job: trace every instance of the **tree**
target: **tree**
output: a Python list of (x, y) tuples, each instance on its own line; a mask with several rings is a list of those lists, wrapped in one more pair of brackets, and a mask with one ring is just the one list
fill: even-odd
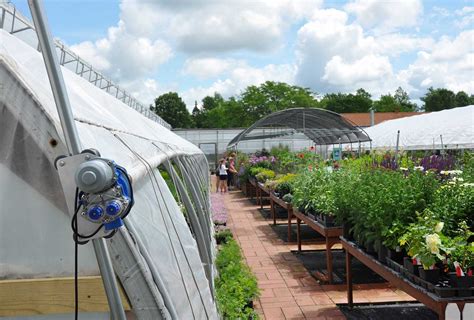
[(332, 93), (325, 95), (321, 102), (322, 106), (327, 109), (339, 113), (367, 112), (368, 112), (372, 106), (373, 102), (371, 96), (368, 92), (361, 88), (357, 90), (356, 94)]
[(259, 86), (249, 86), (242, 93), (240, 99), (247, 117), (245, 125), (249, 125), (261, 118), (273, 112), (291, 108), (308, 108), (318, 106), (318, 101), (314, 98), (313, 93), (307, 88), (303, 88), (298, 86), (294, 86), (281, 82), (267, 81)]
[(195, 106), (193, 109), (191, 116), (193, 121), (194, 127), (198, 128), (202, 128), (205, 120), (205, 116), (203, 112), (199, 109), (197, 105), (197, 101), (195, 101)]
[(410, 102), (410, 98), (407, 92), (405, 91), (400, 87), (399, 86), (395, 92), (394, 98), (400, 107), (400, 111), (408, 112), (412, 112), (417, 110), (418, 106), (414, 103)]
[(469, 105), (473, 103), (474, 102), (470, 100), (472, 99), (463, 91), (459, 91), (455, 96), (454, 103), (455, 107), (461, 107)]
[(209, 111), (217, 107), (222, 103), (224, 102), (224, 100), (222, 96), (219, 93), (215, 92), (213, 97), (209, 96), (206, 96), (206, 97), (202, 99), (203, 107), (203, 111)]
[(373, 104), (373, 108), (375, 112), (396, 112), (400, 111), (400, 105), (394, 97), (390, 94), (390, 93), (386, 95), (382, 95), (378, 101), (374, 101)]
[(445, 109), (450, 109), (455, 107), (455, 94), (450, 90), (442, 88), (435, 89), (431, 86), (425, 96), (420, 99), (424, 102), (424, 110), (428, 112), (444, 110)]
[(417, 106), (416, 104), (410, 102), (410, 99), (407, 93), (400, 87), (395, 91), (395, 95), (393, 96), (389, 93), (386, 95), (382, 95), (378, 101), (373, 101), (373, 109), (377, 112), (411, 112), (416, 110)]
[(184, 103), (177, 93), (173, 92), (169, 92), (162, 95), (155, 99), (155, 106), (150, 109), (157, 114), (167, 122), (174, 128), (190, 128), (192, 125), (192, 121), (191, 116)]

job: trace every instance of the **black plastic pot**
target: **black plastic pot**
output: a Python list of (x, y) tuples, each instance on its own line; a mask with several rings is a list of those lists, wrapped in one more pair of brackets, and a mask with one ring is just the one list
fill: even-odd
[(460, 297), (468, 297), (472, 295), (473, 291), (473, 290), (467, 288), (471, 288), (474, 287), (474, 276), (467, 276), (459, 277), (453, 272), (449, 273), (449, 277), (451, 286), (457, 288), (457, 295)]
[(408, 272), (414, 275), (419, 276), (419, 271), (418, 269), (419, 265), (414, 265), (412, 261), (412, 258), (408, 257), (404, 257), (403, 259), (403, 263), (405, 270), (406, 268)]
[(436, 284), (440, 279), (440, 269), (434, 268), (436, 269), (429, 269), (427, 270), (422, 267), (419, 267), (419, 270), (420, 278), (433, 284)]
[(334, 216), (325, 214), (322, 214), (321, 217), (321, 222), (324, 226), (329, 227), (334, 227), (335, 225), (335, 220)]
[(365, 244), (365, 251), (369, 254), (373, 255), (377, 254), (377, 250), (374, 247), (374, 246), (373, 242), (368, 242), (368, 240)]
[(380, 245), (378, 251), (378, 261), (384, 263), (385, 265), (386, 261), (386, 257), (388, 256), (388, 250), (384, 245)]
[(392, 260), (396, 262), (401, 263), (403, 262), (403, 259), (405, 255), (405, 252), (402, 251), (404, 250), (398, 251), (390, 249), (389, 249), (388, 253), (388, 257)]
[(434, 290), (436, 294), (437, 295), (442, 298), (454, 297), (456, 294), (456, 289), (453, 288), (448, 286), (436, 285), (434, 289)]
[(350, 231), (351, 227), (352, 229), (352, 224), (348, 223), (350, 222), (345, 222), (343, 225), (343, 237), (348, 240), (350, 241), (353, 240), (353, 237)]

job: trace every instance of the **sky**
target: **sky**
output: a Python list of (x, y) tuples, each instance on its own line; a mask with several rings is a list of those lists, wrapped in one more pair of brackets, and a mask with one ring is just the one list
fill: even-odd
[[(359, 88), (365, 88), (376, 99), (382, 94), (393, 93), (401, 85), (415, 102), (425, 94), (429, 87), (444, 87), (456, 92), (461, 90), (474, 95), (474, 1), (458, 0), (353, 0), (345, 1), (301, 0), (43, 0), (53, 35), (65, 43), (80, 56), (124, 87), (144, 104), (151, 104), (156, 97), (169, 91), (178, 92), (190, 110), (206, 96), (218, 92), (225, 97), (238, 96), (248, 85), (258, 85), (266, 81), (281, 81), (308, 88), (318, 94), (337, 92), (354, 92)], [(28, 17), (29, 12), (26, 0), (11, 0), (18, 9)]]

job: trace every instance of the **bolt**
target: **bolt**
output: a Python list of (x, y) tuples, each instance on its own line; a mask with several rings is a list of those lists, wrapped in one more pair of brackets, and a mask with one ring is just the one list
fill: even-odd
[(90, 158), (90, 155), (86, 155), (85, 158), (85, 160), (90, 160), (91, 156)]
[(86, 212), (84, 211), (80, 213), (82, 214), (80, 215), (85, 216), (86, 214)]
[(65, 161), (61, 160), (59, 162), (59, 166), (63, 167), (65, 165)]

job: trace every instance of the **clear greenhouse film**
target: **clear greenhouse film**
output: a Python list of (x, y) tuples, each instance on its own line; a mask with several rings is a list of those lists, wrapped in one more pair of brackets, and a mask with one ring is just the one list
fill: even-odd
[[(112, 159), (127, 169), (132, 178), (135, 191), (135, 205), (126, 221), (126, 227), (108, 242), (116, 272), (138, 319), (168, 319), (173, 313), (180, 319), (217, 319), (218, 315), (212, 293), (212, 286), (214, 274), (213, 262), (215, 254), (209, 210), (207, 160), (199, 148), (139, 113), (64, 67), (63, 72), (80, 139), (84, 148), (95, 148), (106, 158)], [(66, 208), (64, 195), (53, 162), (59, 156), (67, 153), (59, 119), (42, 58), (39, 52), (5, 31), (0, 30), (0, 78), (2, 85), (0, 99), (0, 269), (0, 279), (28, 279), (72, 276), (74, 268), (74, 243), (71, 236), (70, 221)], [(158, 166), (168, 161), (176, 162), (193, 177), (184, 182), (193, 193), (188, 195), (200, 207), (196, 212), (206, 243), (196, 241), (179, 206), (158, 170)], [(91, 244), (80, 247), (79, 276), (100, 275)], [(200, 247), (204, 247), (207, 257), (200, 257)]]

